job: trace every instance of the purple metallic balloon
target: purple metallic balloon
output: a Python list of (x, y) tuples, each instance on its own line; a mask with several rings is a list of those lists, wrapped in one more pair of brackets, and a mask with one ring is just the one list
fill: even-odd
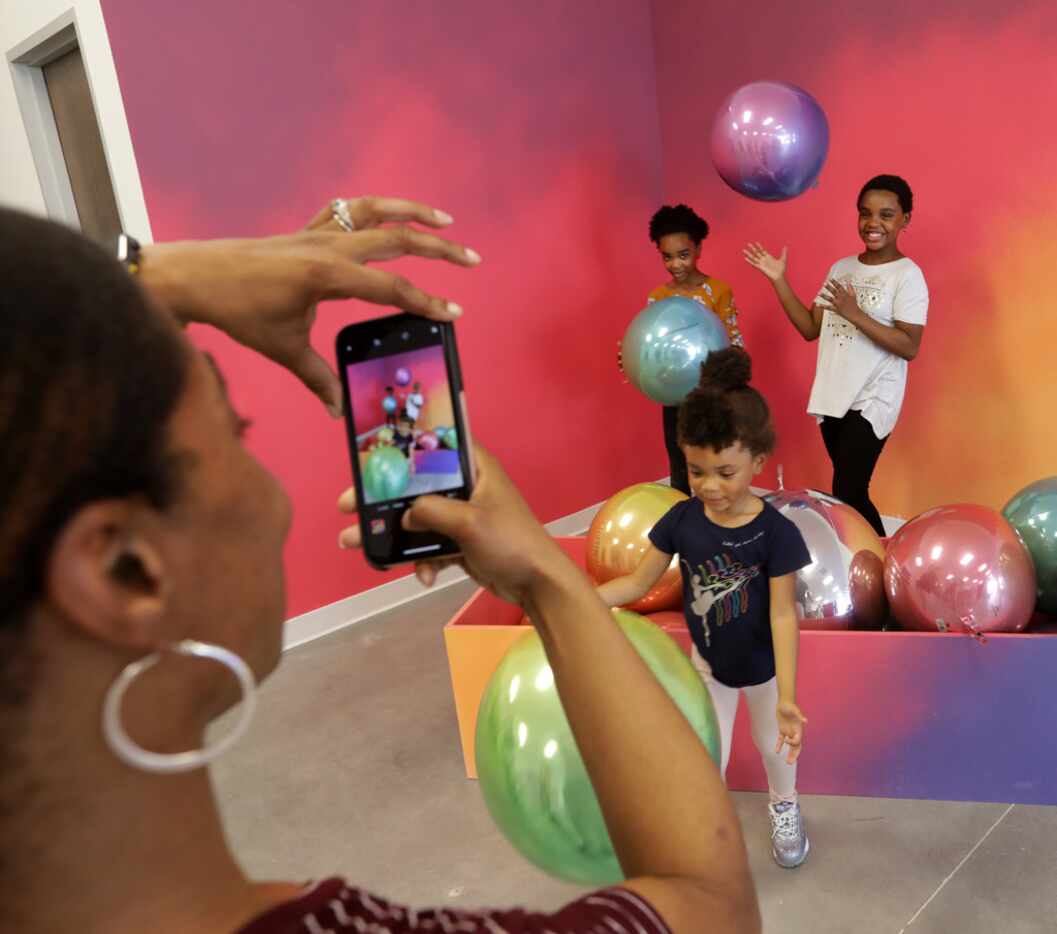
[(722, 179), (735, 191), (759, 201), (781, 201), (796, 197), (815, 184), (826, 158), (829, 142), (828, 120), (818, 102), (807, 92), (793, 85), (782, 82), (761, 81), (742, 86), (727, 98), (717, 113), (711, 133), (711, 153), (714, 166)]
[(983, 633), (1021, 631), (1029, 622), (1035, 602), (1035, 574), (1030, 555), (1014, 529), (998, 511), (983, 506), (962, 504), (931, 509), (902, 526), (888, 543), (884, 581), (894, 617), (906, 628), (927, 631)]

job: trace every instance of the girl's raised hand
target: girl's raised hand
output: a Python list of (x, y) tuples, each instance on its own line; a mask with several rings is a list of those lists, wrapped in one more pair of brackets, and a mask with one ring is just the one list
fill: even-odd
[(807, 722), (800, 709), (795, 703), (785, 702), (779, 702), (776, 710), (779, 734), (776, 746), (775, 753), (781, 753), (783, 745), (788, 747), (787, 763), (791, 764), (795, 763), (801, 753), (803, 738), (803, 727)]
[(750, 265), (759, 270), (772, 281), (776, 281), (784, 277), (787, 265), (788, 247), (783, 247), (781, 255), (776, 258), (763, 248), (761, 244), (757, 242), (748, 244), (743, 250), (743, 254), (746, 260)]

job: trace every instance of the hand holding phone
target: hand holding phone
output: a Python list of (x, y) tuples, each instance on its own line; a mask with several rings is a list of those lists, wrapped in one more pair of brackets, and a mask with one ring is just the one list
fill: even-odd
[(433, 494), (466, 501), (470, 498), (473, 482), (464, 392), (453, 325), (402, 313), (347, 326), (337, 337), (338, 369), (342, 384), (346, 424), (365, 556), (373, 566), (383, 569), (401, 563), (457, 555), (458, 549), (452, 539), (432, 531), (414, 531), (404, 527), (403, 514), (420, 495)]
[[(476, 444), (473, 453), (476, 471), (474, 491), (469, 502), (437, 497), (422, 498), (406, 511), (402, 522), (412, 530), (430, 529), (445, 534), (455, 541), (460, 551), (458, 555), (418, 563), (415, 572), (424, 585), (430, 586), (441, 569), (454, 564), (462, 566), (470, 576), (504, 600), (525, 607), (531, 602), (533, 587), (559, 576), (570, 578), (591, 592), (593, 586), (541, 525), (496, 458)], [(342, 530), (338, 543), (345, 548), (360, 547), (363, 542), (361, 527), (357, 525)], [(339, 498), (338, 506), (343, 513), (353, 514), (358, 508), (355, 491), (352, 487)]]

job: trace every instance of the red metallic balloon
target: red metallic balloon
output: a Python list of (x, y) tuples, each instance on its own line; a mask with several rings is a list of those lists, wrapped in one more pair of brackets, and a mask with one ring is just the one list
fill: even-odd
[(1030, 555), (1012, 527), (998, 511), (980, 505), (960, 504), (931, 509), (905, 524), (889, 541), (884, 573), (886, 590), (895, 617), (905, 628), (926, 631), (982, 633), (1020, 631), (1028, 625), (1035, 601), (1035, 573)]

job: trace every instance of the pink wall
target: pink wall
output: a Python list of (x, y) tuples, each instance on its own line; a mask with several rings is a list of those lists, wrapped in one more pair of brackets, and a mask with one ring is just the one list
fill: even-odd
[[(912, 366), (904, 415), (880, 462), (874, 488), (882, 512), (908, 516), (943, 502), (970, 501), (999, 506), (1022, 485), (1057, 471), (1057, 434), (1053, 426), (1053, 354), (1057, 339), (1057, 300), (1049, 285), (1057, 260), (1053, 223), (1057, 213), (1057, 125), (1051, 117), (1057, 86), (1053, 55), (1057, 40), (1057, 6), (1045, 0), (1002, 6), (982, 0), (918, 2), (805, 2), (759, 7), (729, 0), (654, 2), (657, 75), (667, 199), (689, 201), (709, 219), (715, 230), (706, 245), (708, 271), (732, 282), (748, 344), (758, 363), (759, 382), (776, 410), (787, 485), (829, 486), (829, 467), (816, 427), (803, 413), (814, 370), (815, 345), (805, 344), (789, 326), (766, 281), (743, 263), (739, 250), (748, 239), (760, 239), (773, 250), (790, 245), (790, 279), (802, 298), (811, 299), (833, 259), (859, 251), (853, 202), (863, 181), (880, 172), (903, 174), (914, 188), (917, 209), (902, 246), (923, 268), (933, 297), (921, 353)], [(785, 80), (803, 86), (818, 98), (831, 120), (831, 151), (818, 189), (784, 205), (753, 203), (726, 188), (711, 169), (707, 139), (712, 117), (727, 92), (759, 78)]]
[[(195, 0), (163, 7), (129, 0), (102, 0), (155, 234), (158, 239), (267, 233), (297, 227), (334, 194), (399, 193), (433, 202), (457, 215), (454, 234), (480, 249), (486, 263), (474, 272), (404, 261), (400, 269), (468, 308), (458, 331), (475, 432), (502, 456), (544, 521), (578, 510), (623, 485), (666, 473), (656, 408), (618, 380), (613, 364), (615, 342), (662, 272), (643, 230), (660, 197), (695, 204), (714, 226), (706, 248), (706, 270), (732, 282), (762, 387), (776, 410), (788, 485), (829, 486), (828, 464), (814, 424), (804, 414), (816, 349), (796, 338), (764, 281), (739, 256), (746, 239), (791, 247), (791, 281), (810, 296), (833, 259), (857, 250), (853, 199), (862, 180), (884, 170), (906, 175), (919, 203), (904, 247), (925, 269), (933, 301), (922, 353), (912, 365), (907, 407), (879, 467), (874, 489), (883, 512), (909, 515), (941, 502), (972, 500), (995, 505), (1057, 464), (1050, 374), (1057, 305), (1046, 284), (1057, 259), (1051, 219), (1057, 215), (1057, 130), (1046, 108), (1056, 97), (1057, 7), (1039, 0), (1000, 10), (982, 0), (773, 4), (765, 14), (732, 0), (586, 3), (548, 0), (531, 5), (346, 2), (274, 2), (254, 8)], [(250, 444), (291, 490), (298, 511), (288, 551), (292, 615), (332, 601), (385, 580), (331, 545), (339, 527), (332, 503), (349, 478), (342, 431), (290, 377), (206, 332), (198, 338), (217, 352), (245, 409), (257, 418)], [(712, 169), (706, 148), (711, 117), (726, 92), (759, 77), (793, 81), (817, 95), (831, 119), (832, 150), (818, 189), (787, 204), (756, 204), (724, 188)], [(316, 338), (327, 356), (339, 326), (372, 311), (350, 303), (327, 309)]]
[[(396, 193), (432, 202), (457, 216), (453, 234), (478, 248), (486, 262), (476, 271), (447, 269), (417, 260), (399, 266), (426, 287), (457, 298), (468, 311), (458, 335), (475, 433), (502, 457), (544, 521), (573, 512), (629, 483), (666, 474), (657, 409), (620, 381), (614, 366), (615, 342), (659, 275), (643, 230), (662, 192), (649, 4), (642, 0), (589, 3), (543, 0), (530, 4), (270, 0), (254, 6), (189, 0), (172, 4), (102, 0), (156, 239), (264, 234), (298, 227), (334, 194)], [(380, 583), (386, 578), (334, 546), (341, 523), (332, 505), (350, 477), (342, 428), (292, 378), (206, 332), (197, 338), (217, 352), (238, 403), (257, 420), (249, 444), (290, 490), (297, 510), (288, 552), (291, 616)], [(352, 304), (325, 309), (317, 344), (329, 358), (336, 330), (372, 310)]]

